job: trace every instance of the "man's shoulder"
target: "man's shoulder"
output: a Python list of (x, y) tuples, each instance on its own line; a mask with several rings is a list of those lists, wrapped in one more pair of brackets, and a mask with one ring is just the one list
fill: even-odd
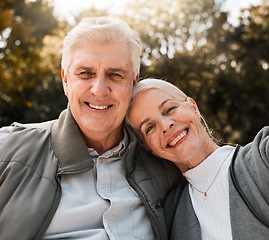
[(51, 120), (49, 121), (37, 123), (30, 123), (24, 124), (16, 122), (15, 122), (10, 126), (23, 129), (35, 129), (46, 130), (50, 130), (52, 125), (54, 124), (56, 120)]
[(3, 144), (5, 140), (9, 134), (13, 129), (13, 126), (7, 126), (0, 128), (0, 149)]
[(15, 122), (13, 123), (9, 126), (5, 126), (1, 128), (0, 129), (0, 150), (4, 142), (10, 134), (11, 133), (15, 131), (18, 132), (20, 132), (24, 130), (34, 130), (49, 131), (56, 120), (52, 120), (50, 121), (43, 122), (39, 123), (35, 123), (25, 124)]

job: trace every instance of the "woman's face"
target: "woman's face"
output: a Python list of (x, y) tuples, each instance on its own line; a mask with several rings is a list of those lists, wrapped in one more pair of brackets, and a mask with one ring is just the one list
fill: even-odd
[(129, 116), (132, 126), (141, 132), (147, 144), (154, 154), (172, 161), (183, 171), (192, 167), (192, 165), (196, 165), (199, 164), (192, 161), (201, 153), (202, 147), (208, 140), (208, 136), (200, 121), (201, 117), (195, 101), (189, 98), (185, 102), (181, 102), (162, 90), (156, 89), (149, 89), (137, 95), (129, 111)]

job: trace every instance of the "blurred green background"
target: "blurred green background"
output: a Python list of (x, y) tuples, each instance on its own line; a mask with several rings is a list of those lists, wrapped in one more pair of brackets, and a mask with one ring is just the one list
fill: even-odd
[(268, 104), (269, 100), (269, 5), (268, 0), (263, 0), (260, 5), (241, 10), (239, 22), (236, 26), (228, 22), (228, 14), (221, 9), (223, 1), (206, 0), (202, 1), (188, 0), (143, 0), (129, 1), (122, 10), (116, 11), (109, 8), (97, 8), (93, 5), (74, 18), (72, 23), (54, 15), (53, 1), (37, 0), (0, 0), (0, 127), (10, 124), (15, 121), (23, 123), (38, 122), (57, 118), (59, 113), (66, 107), (67, 100), (63, 93), (60, 72), (61, 49), (64, 36), (82, 17), (91, 16), (113, 15), (122, 18), (139, 33), (144, 43), (141, 72), (141, 78), (152, 77), (166, 79), (179, 87), (197, 102), (201, 112), (210, 124), (215, 133), (216, 138), (226, 142), (244, 144), (252, 140), (256, 133), (269, 122)]

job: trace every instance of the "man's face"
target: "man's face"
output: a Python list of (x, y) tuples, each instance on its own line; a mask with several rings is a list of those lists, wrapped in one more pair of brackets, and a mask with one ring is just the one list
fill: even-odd
[(73, 116), (86, 138), (86, 141), (102, 141), (108, 138), (112, 139), (119, 138), (118, 135), (122, 136), (122, 123), (130, 103), (133, 85), (137, 82), (139, 76), (134, 76), (130, 51), (126, 43), (113, 43), (109, 44), (85, 43), (78, 48), (73, 50), (71, 62), (68, 72), (62, 70), (62, 74), (64, 89), (69, 101), (70, 108)]

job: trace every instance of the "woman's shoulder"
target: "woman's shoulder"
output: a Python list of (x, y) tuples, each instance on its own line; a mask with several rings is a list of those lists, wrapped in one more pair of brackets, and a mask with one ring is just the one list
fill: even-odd
[(264, 127), (258, 132), (253, 141), (253, 143), (259, 144), (260, 145), (262, 143), (268, 144), (269, 140), (269, 126), (266, 126)]
[(236, 157), (243, 158), (244, 160), (249, 159), (247, 160), (254, 159), (261, 159), (263, 160), (265, 164), (269, 162), (269, 126), (266, 126), (260, 130), (254, 138), (253, 141), (242, 147), (242, 145), (240, 148), (238, 152), (238, 156)]

